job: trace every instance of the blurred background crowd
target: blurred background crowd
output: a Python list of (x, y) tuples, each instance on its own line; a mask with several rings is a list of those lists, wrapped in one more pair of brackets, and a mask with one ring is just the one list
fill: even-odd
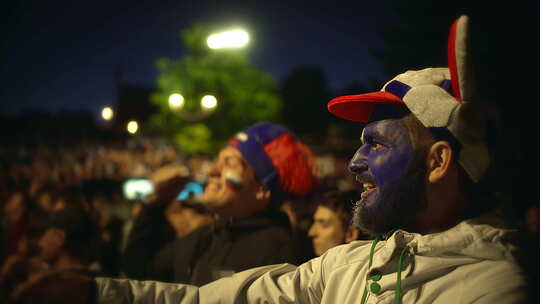
[[(213, 157), (206, 155), (184, 155), (171, 145), (146, 138), (114, 145), (82, 142), (77, 144), (45, 146), (18, 146), (2, 150), (0, 184), (1, 227), (0, 259), (2, 265), (0, 274), (1, 298), (7, 299), (9, 294), (18, 285), (43, 271), (69, 269), (93, 275), (125, 277), (122, 260), (133, 221), (147, 202), (143, 194), (149, 190), (139, 181), (148, 181), (155, 172), (162, 168), (174, 167), (184, 179), (179, 183), (195, 194), (200, 194), (201, 188), (196, 189), (187, 187), (188, 182), (203, 188), (207, 180)], [(336, 219), (340, 218), (339, 226), (347, 227), (350, 220), (354, 197), (358, 194), (346, 172), (346, 160), (326, 155), (316, 155), (315, 173), (322, 182), (321, 192), (328, 192), (333, 198)], [(283, 204), (282, 209), (300, 236), (295, 246), (300, 251), (299, 259), (290, 262), (303, 262), (333, 246), (345, 242), (342, 235), (321, 236), (324, 250), (312, 248), (311, 238), (323, 233), (313, 225), (312, 217), (323, 194), (316, 194), (297, 201)], [(204, 214), (195, 209), (172, 203), (165, 211), (163, 234), (171, 239), (184, 237), (198, 227), (214, 222), (212, 216)], [(341, 202), (342, 207), (336, 207), (336, 195), (342, 192), (349, 196)]]

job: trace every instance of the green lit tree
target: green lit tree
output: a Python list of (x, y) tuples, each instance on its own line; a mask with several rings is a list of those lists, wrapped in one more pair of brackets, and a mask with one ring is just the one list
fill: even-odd
[[(261, 120), (277, 122), (281, 121), (282, 102), (277, 92), (277, 85), (271, 76), (254, 67), (250, 62), (245, 49), (209, 49), (206, 44), (206, 39), (210, 33), (207, 27), (199, 23), (180, 33), (186, 51), (185, 56), (179, 59), (159, 58), (156, 63), (159, 74), (157, 82), (157, 90), (152, 96), (151, 101), (159, 107), (159, 111), (151, 119), (152, 125), (166, 132), (179, 148), (186, 153), (212, 153), (237, 131)], [(202, 118), (203, 109), (200, 102), (204, 95), (214, 95), (219, 103), (211, 114)], [(181, 116), (169, 108), (169, 96), (174, 93), (179, 93), (185, 98)]]

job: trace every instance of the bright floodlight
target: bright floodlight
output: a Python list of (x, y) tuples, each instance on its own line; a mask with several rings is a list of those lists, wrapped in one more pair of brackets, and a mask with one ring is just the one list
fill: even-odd
[(175, 93), (174, 93), (170, 95), (168, 99), (169, 107), (172, 109), (178, 109), (184, 106), (184, 98), (181, 94)]
[(114, 113), (112, 109), (112, 108), (107, 106), (102, 109), (101, 115), (104, 120), (111, 120), (113, 117)]
[(132, 134), (135, 134), (138, 130), (138, 124), (137, 122), (132, 120), (133, 121), (129, 121), (127, 125), (127, 131)]
[(249, 36), (247, 32), (238, 28), (237, 30), (233, 30), (215, 34), (210, 35), (207, 40), (207, 44), (211, 49), (230, 48), (240, 48), (246, 46), (249, 41)]
[(206, 109), (212, 109), (216, 107), (217, 105), (217, 100), (214, 96), (210, 95), (205, 95), (201, 100), (201, 106)]

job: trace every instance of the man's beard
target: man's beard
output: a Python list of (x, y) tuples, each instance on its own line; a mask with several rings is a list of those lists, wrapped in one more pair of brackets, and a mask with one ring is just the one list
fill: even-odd
[(395, 229), (406, 229), (407, 222), (422, 209), (423, 196), (425, 192), (425, 175), (426, 171), (425, 166), (419, 165), (415, 165), (419, 163), (413, 161), (406, 174), (401, 178), (379, 189), (379, 196), (376, 201), (366, 206), (366, 202), (362, 199), (357, 202), (354, 208), (353, 224), (365, 233), (373, 237), (383, 235), (388, 233)]

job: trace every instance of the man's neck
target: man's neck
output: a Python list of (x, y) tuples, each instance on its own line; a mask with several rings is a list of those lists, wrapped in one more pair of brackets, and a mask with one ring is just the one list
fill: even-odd
[(456, 225), (466, 218), (466, 214), (471, 204), (464, 198), (463, 193), (459, 188), (448, 189), (447, 185), (439, 184), (426, 188), (425, 206), (408, 224), (416, 232), (423, 234), (435, 233), (444, 231)]

